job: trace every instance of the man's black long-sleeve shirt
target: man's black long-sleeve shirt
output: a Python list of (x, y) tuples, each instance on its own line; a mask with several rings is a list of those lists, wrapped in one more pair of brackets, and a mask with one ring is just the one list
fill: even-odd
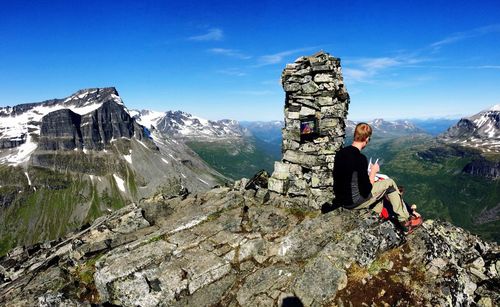
[(353, 146), (349, 146), (343, 148), (336, 154), (333, 173), (334, 183), (334, 191), (336, 198), (336, 202), (347, 208), (354, 208), (361, 204), (371, 197), (372, 183), (371, 185), (367, 171), (368, 167), (368, 162), (366, 157), (361, 153), (359, 149)]

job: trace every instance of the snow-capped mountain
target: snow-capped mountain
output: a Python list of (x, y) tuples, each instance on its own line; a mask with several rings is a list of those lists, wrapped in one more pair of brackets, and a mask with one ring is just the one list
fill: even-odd
[[(8, 155), (0, 154), (0, 163), (14, 164), (14, 165), (27, 163), (32, 153), (37, 149), (39, 141), (41, 138), (42, 119), (48, 115), (61, 110), (69, 110), (73, 115), (73, 119), (81, 121), (81, 117), (102, 108), (104, 104), (115, 105), (120, 109), (127, 111), (115, 88), (98, 88), (81, 90), (64, 99), (54, 99), (37, 103), (33, 103), (23, 104), (12, 107), (4, 107), (0, 108), (0, 149), (11, 149)], [(50, 138), (56, 137), (59, 138), (63, 137), (63, 130), (67, 128), (64, 124), (71, 124), (72, 120), (70, 118), (69, 122), (58, 122), (54, 123), (57, 127), (59, 131), (53, 131), (57, 135), (46, 135)], [(91, 119), (87, 119), (87, 125), (90, 124)]]
[[(168, 174), (177, 177), (181, 176), (186, 186), (191, 186), (192, 190), (207, 188), (217, 183), (220, 175), (209, 168), (199, 157), (195, 155), (183, 144), (171, 139), (157, 131), (151, 132), (144, 129), (130, 114), (115, 88), (94, 88), (81, 90), (66, 98), (0, 108), (0, 165), (22, 166), (27, 169), (33, 166), (65, 170), (66, 169), (92, 176), (112, 175), (117, 169), (123, 170), (123, 166), (127, 165), (141, 177), (150, 175), (157, 170), (162, 170), (160, 174)], [(145, 195), (154, 190), (160, 183), (156, 181), (154, 184), (142, 187)], [(144, 120), (153, 121), (155, 114), (144, 114)], [(125, 194), (130, 194), (128, 188), (119, 189)], [(189, 167), (181, 162), (190, 160)], [(192, 182), (187, 183), (187, 178), (193, 178)], [(153, 164), (145, 165), (146, 160)], [(145, 184), (155, 180), (148, 180)], [(112, 165), (106, 165), (112, 161)]]
[[(191, 188), (208, 186), (217, 182), (212, 173), (216, 174), (203, 163), (198, 156), (193, 156), (185, 145), (169, 138), (158, 131), (151, 132), (144, 129), (131, 115), (114, 87), (107, 88), (94, 88), (81, 90), (66, 98), (0, 108), (0, 164), (30, 166), (63, 168), (62, 164), (69, 169), (77, 169), (72, 161), (68, 164), (61, 162), (54, 165), (55, 157), (101, 152), (100, 155), (108, 156), (113, 155), (116, 143), (128, 143), (119, 145), (120, 153), (126, 147), (128, 151), (115, 158), (133, 166), (132, 169), (141, 165), (138, 174), (151, 172), (150, 168), (144, 166), (139, 155), (148, 155), (148, 161), (159, 161), (153, 168), (162, 169), (163, 173), (182, 174), (183, 180), (192, 176), (197, 184)], [(143, 117), (145, 123), (154, 122), (159, 114), (152, 112), (144, 112)], [(93, 167), (90, 162), (87, 170), (81, 170), (85, 173), (95, 175), (103, 170), (92, 171)], [(183, 160), (191, 160), (190, 165), (197, 165), (192, 169), (181, 165)], [(203, 180), (209, 184), (201, 183), (195, 173), (206, 174)], [(174, 172), (170, 172), (164, 168), (175, 168), (173, 164), (179, 164), (179, 168)], [(144, 149), (132, 151), (135, 143)]]
[[(0, 198), (0, 238), (13, 238), (5, 245), (13, 247), (19, 244), (32, 244), (39, 240), (54, 239), (109, 211), (116, 210), (128, 203), (136, 202), (159, 193), (167, 197), (189, 192), (201, 192), (228, 179), (210, 167), (180, 140), (176, 140), (156, 130), (148, 131), (131, 116), (115, 88), (97, 88), (82, 90), (66, 98), (0, 108)], [(155, 114), (149, 114), (149, 120), (153, 120)], [(18, 217), (22, 214), (22, 222)]]
[(180, 111), (175, 111), (159, 112), (147, 110), (133, 110), (129, 113), (141, 124), (150, 129), (155, 129), (170, 136), (181, 138), (214, 138), (219, 139), (241, 137), (248, 135), (248, 130), (240, 126), (239, 121), (225, 119), (216, 121), (208, 120)]
[[(374, 119), (374, 120), (366, 122), (371, 126), (373, 130), (374, 135), (379, 136), (393, 136), (402, 135), (417, 134), (424, 133), (424, 131), (411, 122), (406, 120), (387, 121), (383, 119)], [(348, 136), (352, 135), (356, 126), (359, 122), (347, 120), (346, 125), (346, 133)]]
[(456, 143), (464, 146), (473, 147), (483, 150), (488, 151), (500, 152), (500, 104), (498, 104), (489, 109), (480, 112), (470, 117), (460, 119), (457, 124), (449, 128), (446, 132), (439, 136), (440, 140), (450, 143)]

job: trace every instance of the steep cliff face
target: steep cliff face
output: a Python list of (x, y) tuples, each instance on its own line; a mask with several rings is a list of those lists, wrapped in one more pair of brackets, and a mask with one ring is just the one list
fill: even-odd
[(306, 306), (386, 305), (415, 306), (466, 306), (470, 305), (491, 306), (500, 304), (499, 274), (500, 270), (500, 249), (497, 245), (483, 241), (461, 229), (438, 221), (427, 221), (406, 238), (389, 222), (381, 221), (369, 211), (348, 211), (339, 209), (324, 215), (305, 209), (308, 205), (297, 200), (271, 193), (262, 185), (249, 190), (239, 185), (234, 188), (217, 188), (202, 194), (165, 199), (160, 196), (146, 200), (138, 206), (133, 204), (98, 220), (92, 225), (61, 240), (15, 250), (0, 260), (0, 304), (27, 305), (84, 305), (109, 303), (120, 306), (281, 306), (285, 300), (298, 299)]
[(141, 141), (143, 138), (143, 128), (136, 124), (124, 107), (112, 100), (110, 101), (106, 101), (101, 107), (90, 113), (83, 116), (81, 130), (85, 148), (98, 150), (102, 149), (114, 139), (135, 137)]
[(490, 179), (496, 179), (500, 178), (500, 162), (493, 161), (489, 161), (485, 159), (478, 159), (480, 160), (475, 160), (469, 163), (464, 167), (463, 172), (471, 175), (476, 176), (482, 177)]
[(97, 109), (85, 115), (80, 115), (68, 109), (57, 110), (48, 114), (42, 118), (38, 150), (70, 150), (79, 149), (102, 150), (108, 146), (113, 139), (137, 137), (141, 141), (143, 137), (143, 128), (138, 125), (130, 116), (122, 104), (118, 104), (113, 100), (107, 100)]
[(42, 118), (40, 138), (38, 148), (41, 150), (72, 150), (76, 148), (81, 149), (83, 142), (81, 128), (81, 116), (68, 109), (64, 109), (55, 111), (48, 114)]

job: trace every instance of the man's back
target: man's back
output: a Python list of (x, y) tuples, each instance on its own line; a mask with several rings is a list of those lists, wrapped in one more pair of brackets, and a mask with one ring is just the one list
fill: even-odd
[(336, 154), (333, 174), (334, 180), (334, 191), (337, 201), (343, 206), (347, 208), (352, 208), (362, 203), (369, 197), (372, 186), (367, 173), (368, 163), (366, 158), (355, 146), (348, 146), (343, 148)]

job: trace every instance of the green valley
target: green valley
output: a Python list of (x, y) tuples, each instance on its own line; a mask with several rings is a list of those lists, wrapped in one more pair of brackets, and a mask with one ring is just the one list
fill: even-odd
[[(94, 182), (88, 175), (64, 173), (38, 167), (29, 167), (27, 171), (31, 184), (27, 181), (27, 177), (19, 176), (22, 172), (19, 168), (0, 166), (1, 190), (3, 197), (2, 205), (0, 209), (0, 255), (6, 253), (10, 248), (20, 245), (29, 245), (35, 243), (58, 238), (70, 231), (77, 229), (83, 224), (92, 222), (96, 218), (102, 215), (107, 209), (114, 210), (122, 207), (128, 203), (117, 187), (114, 179), (111, 175), (102, 177), (101, 181)], [(126, 182), (132, 184), (133, 180)], [(102, 191), (102, 185), (106, 187)]]

